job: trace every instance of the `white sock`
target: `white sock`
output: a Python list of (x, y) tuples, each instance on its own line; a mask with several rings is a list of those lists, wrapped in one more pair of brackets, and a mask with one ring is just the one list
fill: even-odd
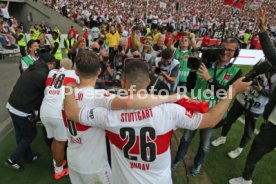
[(59, 174), (61, 174), (61, 173), (63, 170), (64, 169), (63, 166), (59, 166), (61, 167), (55, 167), (55, 172)]
[(54, 167), (56, 167), (56, 163), (54, 159), (53, 158), (53, 163)]

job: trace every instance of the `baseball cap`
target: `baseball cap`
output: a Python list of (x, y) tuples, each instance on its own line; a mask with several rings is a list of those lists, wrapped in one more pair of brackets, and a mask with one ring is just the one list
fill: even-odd
[(40, 54), (39, 57), (39, 58), (45, 62), (46, 63), (57, 62), (53, 55), (49, 53), (42, 53), (44, 54)]
[(172, 56), (172, 51), (169, 49), (164, 49), (163, 51), (162, 49), (161, 56), (162, 58), (166, 59), (170, 59)]

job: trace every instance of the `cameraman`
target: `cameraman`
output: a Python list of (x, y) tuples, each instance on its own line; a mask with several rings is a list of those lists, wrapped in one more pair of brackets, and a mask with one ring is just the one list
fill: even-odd
[(158, 74), (158, 76), (157, 80), (159, 80), (166, 84), (169, 90), (169, 92), (174, 92), (177, 84), (178, 82), (179, 64), (179, 61), (174, 59), (173, 58), (173, 54), (171, 50), (167, 48), (168, 49), (164, 49), (161, 53), (161, 58), (157, 58), (155, 62), (155, 66), (153, 66), (151, 71), (153, 75), (154, 73)]
[(104, 49), (100, 51), (100, 56), (99, 56), (101, 67), (101, 72), (99, 76), (99, 79), (106, 81), (112, 81), (113, 75), (113, 70), (110, 66), (109, 61), (109, 54), (107, 50), (105, 49)]
[[(271, 152), (275, 149), (276, 145), (276, 89), (275, 85), (273, 91), (268, 103), (265, 108), (264, 115), (263, 113), (264, 122), (259, 133), (255, 138), (253, 142), (247, 157), (244, 169), (241, 177), (229, 179), (229, 184), (252, 184), (252, 178), (257, 164), (266, 154)], [(267, 30), (266, 13), (264, 9), (260, 8), (257, 12), (257, 16), (258, 26), (260, 30), (259, 35), (260, 40), (263, 51), (268, 60), (274, 67), (274, 73), (276, 66), (276, 49), (269, 37)]]
[[(122, 71), (123, 67), (124, 61), (130, 54), (130, 49), (128, 47), (128, 39), (123, 37), (119, 39), (119, 44), (115, 51), (115, 55), (113, 60), (113, 64), (112, 62), (109, 63), (111, 68), (112, 70), (113, 68), (113, 78), (117, 84), (120, 84)], [(110, 52), (109, 55), (110, 57)]]
[(255, 129), (256, 122), (261, 114), (264, 112), (265, 106), (268, 102), (271, 91), (269, 88), (269, 83), (267, 78), (263, 73), (254, 79), (252, 84), (249, 89), (242, 94), (239, 94), (234, 102), (227, 115), (226, 122), (223, 126), (221, 134), (222, 136), (212, 142), (212, 146), (218, 146), (226, 143), (226, 137), (232, 125), (241, 115), (245, 115), (245, 123), (244, 132), (238, 148), (235, 149), (229, 152), (228, 155), (230, 158), (234, 159), (239, 156), (242, 152), (244, 147), (246, 146), (253, 134)]
[[(232, 83), (236, 80), (241, 77), (242, 73), (241, 69), (237, 67), (230, 63), (231, 59), (238, 56), (240, 46), (238, 40), (235, 38), (230, 37), (222, 40), (222, 45), (225, 49), (224, 53), (218, 56), (218, 60), (212, 64), (212, 65), (209, 69), (202, 63), (198, 71), (195, 88), (192, 91), (191, 96), (199, 100), (203, 100), (208, 102), (211, 109), (214, 105), (219, 101), (218, 91), (226, 91)], [(194, 176), (198, 175), (200, 172), (201, 166), (210, 149), (210, 145), (211, 139), (216, 129), (209, 128), (200, 130), (200, 145), (196, 156), (194, 161), (194, 165), (190, 173)], [(183, 159), (188, 149), (190, 143), (196, 132), (187, 130), (181, 139), (177, 154), (173, 163), (172, 167), (173, 171), (177, 166), (179, 162)]]

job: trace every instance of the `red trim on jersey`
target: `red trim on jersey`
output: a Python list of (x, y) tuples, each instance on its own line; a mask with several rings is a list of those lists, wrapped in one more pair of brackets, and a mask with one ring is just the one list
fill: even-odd
[[(78, 131), (85, 131), (89, 129), (89, 128), (93, 128), (90, 126), (83, 125), (77, 122), (76, 125), (77, 132)], [(67, 118), (65, 114), (64, 110), (62, 110), (62, 115), (64, 124), (67, 129), (68, 127)]]
[[(65, 77), (63, 84), (63, 85), (67, 85), (69, 83), (76, 83), (76, 79), (74, 78), (69, 77)], [(50, 85), (52, 80), (52, 77), (48, 78), (47, 77), (46, 83), (46, 87)]]
[[(157, 149), (157, 155), (158, 155), (162, 154), (168, 150), (170, 143), (171, 138), (173, 131), (173, 130), (170, 131), (162, 135), (158, 135), (156, 139), (152, 142), (155, 142)], [(127, 143), (128, 139), (123, 140), (118, 134), (106, 130), (106, 135), (107, 135), (109, 139), (111, 144), (115, 145), (118, 149), (122, 150), (122, 149), (125, 145)], [(139, 136), (136, 136), (136, 140), (135, 145), (131, 148), (130, 153), (131, 154), (140, 154), (139, 146), (140, 146), (139, 140)], [(148, 141), (152, 141), (149, 137), (148, 140)]]

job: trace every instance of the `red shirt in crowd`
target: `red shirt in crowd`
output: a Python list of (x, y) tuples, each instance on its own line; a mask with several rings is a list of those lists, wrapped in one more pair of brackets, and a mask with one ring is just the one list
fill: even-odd
[(70, 35), (72, 32), (72, 36), (75, 40), (76, 39), (77, 31), (73, 28), (72, 27), (69, 31)]

